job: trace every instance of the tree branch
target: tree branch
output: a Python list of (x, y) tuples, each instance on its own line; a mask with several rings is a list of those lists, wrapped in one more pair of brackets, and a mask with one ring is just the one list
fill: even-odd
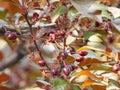
[[(32, 26), (29, 21), (27, 15), (24, 16), (26, 21), (28, 24), (30, 32), (31, 33), (34, 44), (39, 54), (39, 55), (43, 61), (44, 61), (44, 60), (41, 54), (41, 51), (40, 51), (36, 41), (34, 37), (34, 35), (33, 31)], [(51, 70), (49, 66), (48, 66), (46, 62), (46, 66), (47, 68), (51, 73)]]
[[(39, 27), (43, 28), (52, 27), (56, 25), (56, 23), (48, 23), (50, 24), (46, 24), (34, 25), (33, 24), (32, 29), (37, 29)], [(15, 31), (13, 30), (17, 31), (15, 29), (17, 28), (14, 28), (18, 26), (6, 25), (0, 25), (0, 32), (4, 31), (3, 30), (3, 27), (5, 27), (9, 29), (11, 31)], [(19, 28), (23, 30), (24, 29), (29, 28), (29, 26), (25, 24), (22, 24)]]

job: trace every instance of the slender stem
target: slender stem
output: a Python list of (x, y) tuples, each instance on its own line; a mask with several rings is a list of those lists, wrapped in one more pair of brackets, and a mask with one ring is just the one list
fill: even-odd
[(33, 35), (32, 25), (30, 23), (28, 19), (27, 15), (24, 16), (26, 21), (27, 21), (31, 34)]
[[(63, 54), (65, 54), (66, 50), (65, 52), (66, 48), (66, 32), (63, 38)], [(60, 73), (62, 69), (65, 65), (66, 67), (65, 58), (66, 57), (62, 57), (62, 59), (60, 63)], [(65, 25), (63, 25), (63, 29), (65, 33), (67, 30), (67, 29)], [(64, 18), (64, 17), (63, 16), (63, 18)], [(58, 26), (59, 26), (59, 25), (58, 24)]]
[[(62, 48), (64, 48), (63, 51), (64, 53), (66, 49), (66, 33), (65, 34), (63, 38), (64, 47)], [(67, 31), (66, 24), (66, 20), (64, 26), (63, 24), (64, 32), (68, 32)], [(63, 19), (64, 19), (68, 18), (66, 16), (66, 13), (63, 17)], [(63, 60), (64, 66), (66, 65), (66, 64)]]
[(48, 4), (49, 7), (50, 5), (50, 1), (48, 0), (46, 0)]
[[(28, 19), (27, 15), (24, 16), (26, 21), (28, 24), (30, 32), (31, 33), (34, 44), (38, 52), (40, 57), (41, 57), (42, 60), (44, 60), (42, 56), (41, 51), (40, 51), (35, 38), (34, 39), (34, 34), (32, 28), (32, 23), (31, 25)], [(46, 67), (47, 67), (50, 72), (51, 70), (50, 68), (47, 64), (46, 62)]]
[(65, 52), (66, 46), (66, 36), (64, 36), (64, 40), (63, 41), (64, 45), (63, 49), (64, 47), (63, 51)]

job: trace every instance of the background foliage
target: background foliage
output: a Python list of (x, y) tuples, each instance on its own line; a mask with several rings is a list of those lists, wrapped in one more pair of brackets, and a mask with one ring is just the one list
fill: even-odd
[(120, 0), (0, 0), (0, 90), (16, 90), (20, 89), (31, 90), (43, 89), (47, 90), (119, 90), (120, 86), (120, 34)]

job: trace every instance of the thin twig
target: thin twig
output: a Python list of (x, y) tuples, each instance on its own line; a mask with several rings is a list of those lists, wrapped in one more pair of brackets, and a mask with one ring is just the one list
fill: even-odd
[[(38, 52), (40, 57), (41, 57), (42, 60), (44, 60), (41, 54), (41, 51), (40, 51), (35, 38), (34, 39), (34, 34), (32, 28), (32, 26), (29, 21), (27, 15), (23, 16), (25, 17), (25, 19), (29, 26), (29, 29), (31, 33), (33, 40), (35, 46)], [(46, 62), (46, 66), (51, 73), (51, 70), (49, 66), (48, 66)]]
[(49, 7), (50, 5), (50, 1), (48, 0), (46, 0), (48, 5)]

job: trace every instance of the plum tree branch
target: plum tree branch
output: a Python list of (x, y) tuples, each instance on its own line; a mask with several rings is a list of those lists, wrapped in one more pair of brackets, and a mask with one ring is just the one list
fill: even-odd
[[(26, 31), (26, 27), (28, 30), (29, 26), (25, 24), (22, 24), (22, 25), (18, 27), (19, 26), (6, 25), (0, 25), (0, 33), (3, 32), (4, 32), (3, 27), (5, 27), (9, 30), (12, 31), (16, 31), (16, 27), (17, 27), (24, 31), (24, 28)], [(33, 25), (32, 28), (33, 29), (37, 29), (38, 27), (45, 28), (49, 27), (53, 27), (57, 24), (55, 23), (50, 23), (48, 24)]]
[[(27, 14), (24, 16), (27, 23), (29, 27), (30, 32), (32, 36), (34, 44), (38, 52), (38, 53), (42, 60), (44, 60), (41, 54), (41, 51), (40, 51), (36, 41), (34, 38), (34, 32), (33, 34), (32, 23), (31, 25), (28, 19)], [(46, 62), (46, 66), (47, 68), (51, 73), (51, 70), (49, 66), (48, 66)]]

